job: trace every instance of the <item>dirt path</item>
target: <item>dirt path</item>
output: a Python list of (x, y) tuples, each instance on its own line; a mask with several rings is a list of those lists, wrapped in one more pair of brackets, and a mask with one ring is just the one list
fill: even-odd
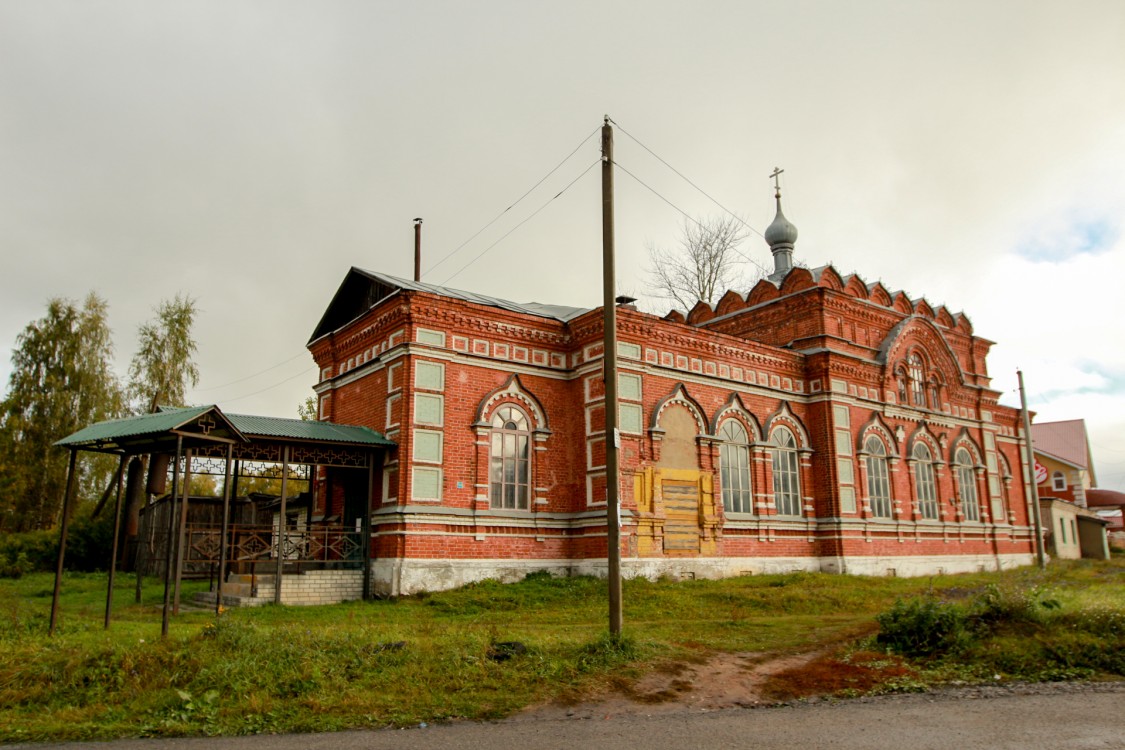
[(552, 720), (564, 718), (602, 718), (616, 716), (710, 710), (757, 706), (775, 702), (763, 690), (770, 679), (780, 674), (803, 669), (826, 653), (816, 652), (796, 655), (774, 656), (757, 652), (720, 653), (696, 664), (682, 662), (651, 672), (635, 682), (621, 688), (618, 692), (608, 693), (574, 705), (549, 704), (530, 707), (511, 720)]

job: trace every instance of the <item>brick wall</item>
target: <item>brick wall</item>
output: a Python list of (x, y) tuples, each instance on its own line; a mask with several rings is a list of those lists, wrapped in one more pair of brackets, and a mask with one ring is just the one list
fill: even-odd
[[(673, 403), (696, 417), (697, 467), (712, 478), (715, 506), (700, 513), (714, 518), (713, 549), (721, 560), (802, 561), (809, 570), (880, 566), (889, 557), (923, 562), (900, 565), (904, 571), (920, 570), (937, 559), (1021, 560), (1032, 552), (1016, 412), (997, 403), (999, 394), (989, 389), (984, 358), (991, 343), (975, 337), (967, 318), (821, 268), (818, 278), (799, 268), (773, 293), (760, 285), (745, 298), (727, 294), (716, 310), (698, 306), (687, 319), (619, 310), (619, 368), (640, 387), (622, 401), (621, 486), (624, 552), (638, 555), (637, 569), (691, 568), (690, 560), (665, 558), (661, 545), (640, 541), (635, 479), (661, 462), (661, 411)], [(399, 443), (385, 468), (386, 486), (373, 507), (373, 550), (383, 588), (396, 589), (405, 571), (462, 564), (466, 572), (440, 576), (454, 581), (492, 571), (574, 568), (605, 557), (604, 398), (600, 310), (564, 322), (424, 292), (403, 292), (311, 346), (324, 377), (319, 385), (322, 418), (377, 428)], [(489, 497), (491, 416), (504, 405), (517, 405), (531, 419), (532, 461), (527, 508), (494, 509)], [(726, 514), (722, 508), (717, 427), (727, 417), (741, 420), (750, 434), (752, 514)], [(779, 517), (774, 503), (771, 434), (785, 424), (798, 441), (801, 517)], [(885, 446), (891, 514), (883, 518), (871, 501), (865, 440), (873, 435)], [(938, 517), (922, 517), (912, 447), (920, 441), (932, 450)], [(912, 352), (924, 357), (927, 382), (924, 405), (902, 403), (901, 365)], [(967, 519), (954, 455), (961, 447), (971, 456), (977, 520)], [(738, 564), (705, 564), (701, 570), (733, 570)], [(650, 538), (660, 542), (659, 517)]]

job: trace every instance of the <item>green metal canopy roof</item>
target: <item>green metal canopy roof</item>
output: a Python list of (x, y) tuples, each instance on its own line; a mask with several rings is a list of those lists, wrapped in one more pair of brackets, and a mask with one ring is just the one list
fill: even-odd
[(184, 431), (205, 438), (214, 433), (228, 440), (244, 443), (247, 439), (214, 404), (193, 407), (162, 410), (154, 413), (94, 423), (56, 442), (57, 446), (98, 450), (123, 450), (138, 442), (157, 440), (174, 432)]
[(229, 414), (227, 418), (244, 434), (251, 437), (269, 437), (322, 442), (344, 443), (358, 445), (394, 446), (396, 444), (379, 433), (367, 427), (335, 424), (328, 422), (248, 415)]
[(246, 415), (226, 415), (215, 405), (191, 407), (162, 407), (158, 412), (92, 424), (56, 442), (61, 447), (111, 452), (160, 452), (168, 449), (167, 443), (174, 443), (176, 435), (182, 435), (190, 440), (247, 443), (253, 438), (267, 438), (360, 446), (395, 446), (394, 442), (377, 432), (365, 427), (314, 421)]

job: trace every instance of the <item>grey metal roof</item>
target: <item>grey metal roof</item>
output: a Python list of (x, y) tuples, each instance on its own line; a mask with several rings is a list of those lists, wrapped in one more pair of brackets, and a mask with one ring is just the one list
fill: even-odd
[(521, 303), (443, 286), (403, 279), (385, 274), (352, 267), (337, 290), (310, 338), (310, 343), (350, 323), (367, 312), (370, 308), (389, 296), (403, 290), (424, 292), (477, 304), (555, 320), (566, 323), (587, 312), (589, 308), (583, 308), (531, 302)]
[(573, 307), (540, 303), (536, 302), (520, 303), (442, 286), (398, 278), (389, 275), (357, 268), (356, 270), (386, 284), (414, 291), (422, 291), (484, 305), (566, 322), (588, 311), (588, 308)]

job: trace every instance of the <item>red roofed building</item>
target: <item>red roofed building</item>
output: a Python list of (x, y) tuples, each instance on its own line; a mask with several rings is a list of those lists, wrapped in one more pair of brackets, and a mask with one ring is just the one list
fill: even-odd
[(1084, 419), (1055, 422), (1035, 423), (1031, 428), (1035, 455), (1039, 465), (1046, 469), (1045, 477), (1038, 485), (1039, 496), (1060, 498), (1086, 508), (1086, 491), (1097, 484)]
[[(775, 258), (775, 271), (748, 292), (729, 290), (718, 303), (660, 317), (624, 307), (618, 309), (621, 538), (624, 575), (718, 576), (802, 570), (901, 576), (1001, 568), (1031, 563), (1034, 553), (1018, 411), (999, 404), (985, 364), (992, 342), (977, 336), (966, 316), (828, 266), (808, 270), (791, 264), (796, 230), (781, 214), (779, 198), (777, 217), (765, 234)], [(604, 573), (607, 560), (602, 310), (514, 302), (354, 268), (349, 271), (308, 344), (321, 372), (317, 387), (320, 419), (373, 427), (395, 441), (371, 509), (375, 588), (390, 594), (445, 588), (489, 577), (512, 580), (534, 571)], [(317, 502), (325, 513), (339, 512), (348, 489), (322, 485)]]
[(1125, 493), (1111, 490), (1099, 489), (1094, 488), (1086, 491), (1086, 498), (1088, 507), (1096, 512), (1098, 516), (1107, 522), (1107, 532), (1111, 546), (1125, 548), (1125, 508)]

